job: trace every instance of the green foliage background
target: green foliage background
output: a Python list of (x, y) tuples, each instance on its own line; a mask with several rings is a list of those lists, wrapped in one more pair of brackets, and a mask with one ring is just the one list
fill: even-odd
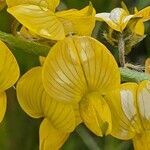
[[(0, 125), (0, 150), (38, 150), (38, 133), (39, 127), (41, 120), (37, 119), (33, 119), (23, 112), (19, 105), (17, 101), (15, 91), (13, 87), (7, 91), (8, 101), (8, 105), (6, 114), (4, 120)], [(92, 150), (132, 150), (133, 148), (131, 141), (121, 141), (109, 136), (101, 138), (95, 136), (89, 131), (85, 128), (84, 132), (88, 134), (86, 140), (88, 136), (93, 139), (94, 144), (98, 146), (97, 149)], [(150, 26), (149, 21), (146, 25), (146, 32), (147, 36), (141, 43), (136, 46), (128, 57), (128, 60), (135, 63), (142, 64), (146, 57), (150, 56), (150, 44), (149, 46), (150, 38)], [(28, 70), (34, 66), (39, 65), (39, 61), (37, 55), (27, 53), (18, 48), (14, 47), (16, 49), (14, 54), (17, 59), (21, 69), (21, 74), (25, 73)], [(89, 150), (90, 148), (85, 144), (84, 140), (84, 134), (82, 129), (80, 131), (81, 125), (70, 137), (61, 150)], [(114, 8), (119, 6), (121, 2), (120, 0), (91, 0), (97, 12), (104, 12), (102, 11), (108, 12)], [(7, 33), (11, 33), (11, 27), (14, 19), (6, 11), (4, 8), (0, 13), (0, 30)], [(63, 5), (59, 8), (63, 7), (80, 9), (89, 4), (89, 0), (63, 0)], [(140, 9), (146, 6), (150, 5), (150, 0), (126, 0), (125, 2), (129, 8), (136, 6)], [(102, 37), (102, 32), (101, 34), (102, 28), (101, 23), (97, 23), (96, 28), (93, 34), (94, 37), (99, 38), (102, 42), (106, 42)], [(112, 49), (112, 53), (116, 51)], [(86, 141), (89, 142), (91, 141)]]

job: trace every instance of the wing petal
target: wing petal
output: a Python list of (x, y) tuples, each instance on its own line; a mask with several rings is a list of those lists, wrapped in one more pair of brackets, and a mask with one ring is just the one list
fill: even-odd
[(49, 10), (41, 9), (41, 7), (34, 5), (29, 5), (23, 4), (25, 5), (20, 5), (9, 8), (8, 7), (8, 12), (14, 16), (17, 20), (31, 31), (45, 38), (55, 40), (62, 40), (65, 36), (64, 29), (62, 24), (57, 18), (53, 12)]
[(17, 85), (17, 92), (18, 100), (21, 106), (26, 113), (35, 118), (43, 117), (47, 117), (52, 123), (55, 127), (61, 130), (70, 131), (70, 132), (74, 130), (75, 126), (75, 114), (73, 109), (71, 105), (67, 105), (59, 102), (57, 100), (53, 100), (45, 91), (42, 82), (42, 76), (41, 78), (42, 67), (36, 67), (27, 72), (19, 81)]
[(56, 15), (62, 23), (64, 27), (66, 35), (70, 34), (68, 33), (73, 33), (79, 35), (91, 35), (95, 25), (95, 12), (94, 8), (90, 5), (91, 6), (88, 6), (80, 10), (72, 9), (70, 10), (57, 12)]
[(19, 67), (15, 58), (11, 52), (5, 44), (1, 41), (0, 42), (0, 91), (3, 91), (9, 88), (13, 85), (14, 85), (17, 80), (19, 78), (20, 70), (19, 72)]
[(40, 131), (40, 150), (47, 150), (51, 149), (56, 150), (60, 149), (61, 146), (65, 143), (69, 136), (69, 133), (63, 132), (56, 129), (51, 123), (48, 119), (44, 119), (42, 123), (41, 122)]

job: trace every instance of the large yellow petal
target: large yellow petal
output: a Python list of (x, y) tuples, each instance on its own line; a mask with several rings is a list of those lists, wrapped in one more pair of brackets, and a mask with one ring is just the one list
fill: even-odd
[(82, 96), (86, 95), (87, 92), (92, 91), (98, 91), (104, 94), (108, 91), (119, 86), (120, 82), (120, 77), (118, 68), (114, 58), (104, 45), (90, 37), (84, 37), (75, 36), (66, 38), (62, 41), (57, 42), (57, 43), (51, 50), (45, 61), (43, 68), (43, 82), (45, 89), (52, 97), (65, 102), (77, 102), (81, 100)]
[[(113, 88), (118, 88), (118, 87), (120, 84), (120, 74), (118, 68), (118, 66), (114, 58), (107, 48), (101, 43), (98, 41), (90, 37), (81, 37), (75, 36), (73, 39), (76, 49), (80, 63), (88, 89), (88, 93), (91, 91), (98, 91), (102, 94), (104, 94), (106, 93)], [(113, 67), (113, 71), (112, 69)]]
[(70, 10), (57, 12), (56, 15), (62, 23), (64, 27), (66, 35), (71, 34), (69, 33), (73, 33), (79, 35), (91, 35), (92, 32), (95, 25), (95, 10), (91, 5), (89, 6), (88, 6), (81, 10), (72, 9)]
[(29, 5), (23, 4), (25, 5), (20, 5), (9, 8), (8, 7), (8, 12), (14, 16), (18, 21), (30, 30), (35, 33), (45, 38), (55, 40), (60, 40), (64, 39), (65, 35), (64, 28), (62, 24), (55, 15), (54, 12), (51, 11), (47, 9), (41, 9), (41, 7), (34, 5)]
[(111, 134), (115, 137), (125, 140), (133, 138), (135, 134), (140, 132), (141, 130), (141, 128), (138, 113), (136, 109), (136, 98), (137, 84), (131, 83), (121, 84), (121, 89), (115, 90), (106, 95), (105, 99), (106, 99), (111, 111), (112, 115), (112, 132)]
[(0, 91), (3, 91), (11, 87), (17, 80), (19, 76), (19, 68), (17, 62), (15, 58), (11, 52), (5, 44), (1, 41), (0, 42)]
[(3, 119), (6, 111), (7, 102), (6, 98), (7, 100), (6, 95), (6, 93), (4, 92), (0, 92), (0, 123)]
[(62, 103), (58, 103), (58, 101), (53, 100), (45, 91), (42, 82), (42, 76), (41, 78), (42, 67), (37, 67), (35, 68), (34, 68), (29, 71), (24, 75), (22, 77), (19, 81), (17, 85), (17, 92), (18, 100), (23, 110), (31, 116), (37, 118), (41, 117), (45, 117), (49, 118), (49, 119), (56, 128), (67, 131), (73, 131), (75, 127), (75, 114), (73, 109), (71, 105), (66, 105)]
[(97, 93), (91, 93), (84, 97), (80, 103), (80, 109), (81, 117), (86, 126), (94, 133), (99, 136), (103, 136), (104, 134), (106, 135), (110, 133), (111, 131), (111, 114), (108, 106), (105, 100)]
[(149, 110), (150, 102), (150, 81), (144, 81), (140, 83), (138, 88), (137, 95), (137, 103), (139, 111), (142, 124), (142, 125), (145, 131), (146, 130), (150, 130), (150, 108)]
[(55, 11), (55, 10), (58, 5), (60, 1), (61, 0), (6, 0), (8, 7), (11, 7), (24, 4), (36, 5), (42, 7), (50, 9), (51, 11)]
[(44, 119), (42, 123), (41, 122), (40, 131), (40, 150), (57, 150), (61, 148), (61, 147), (65, 142), (69, 136), (69, 133), (63, 132), (60, 131), (56, 129), (48, 119)]
[(134, 15), (137, 17), (141, 17), (141, 18), (144, 22), (150, 20), (150, 6), (147, 7), (141, 10)]
[(65, 38), (65, 40), (57, 42), (53, 48), (51, 50), (45, 61), (43, 68), (43, 82), (45, 89), (53, 98), (66, 102), (72, 102), (74, 103), (79, 101), (84, 93), (86, 92), (86, 82), (84, 76), (84, 75), (80, 62), (77, 52), (74, 42), (71, 38)]
[(136, 135), (133, 139), (134, 150), (150, 150), (150, 131), (144, 131), (142, 134)]

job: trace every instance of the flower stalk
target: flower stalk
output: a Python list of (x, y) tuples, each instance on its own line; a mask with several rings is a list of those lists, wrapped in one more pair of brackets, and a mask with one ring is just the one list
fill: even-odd
[(120, 65), (121, 67), (125, 67), (125, 42), (123, 36), (123, 35), (124, 34), (120, 33), (118, 41), (118, 45), (119, 55), (119, 59)]

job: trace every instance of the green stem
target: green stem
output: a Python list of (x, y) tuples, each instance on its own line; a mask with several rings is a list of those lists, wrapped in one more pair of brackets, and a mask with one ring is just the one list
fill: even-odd
[(119, 54), (119, 58), (120, 66), (123, 67), (125, 66), (125, 43), (123, 38), (123, 34), (121, 33), (118, 40), (118, 46)]
[(136, 83), (140, 82), (144, 80), (150, 80), (150, 75), (145, 73), (140, 72), (128, 69), (129, 68), (120, 68), (121, 80), (123, 82), (130, 82), (128, 81), (133, 82), (138, 82)]
[(76, 130), (76, 131), (79, 135), (88, 148), (90, 150), (100, 150), (100, 149), (97, 144), (93, 138), (84, 127), (85, 126), (80, 125)]
[(19, 49), (24, 51), (25, 52), (32, 54), (38, 55), (39, 56), (46, 56), (48, 53), (50, 49), (50, 47), (39, 43), (27, 40), (23, 38), (11, 35), (12, 34), (5, 33), (1, 31), (0, 32), (0, 40), (1, 40), (8, 44), (13, 52), (13, 49), (15, 52), (15, 49)]

